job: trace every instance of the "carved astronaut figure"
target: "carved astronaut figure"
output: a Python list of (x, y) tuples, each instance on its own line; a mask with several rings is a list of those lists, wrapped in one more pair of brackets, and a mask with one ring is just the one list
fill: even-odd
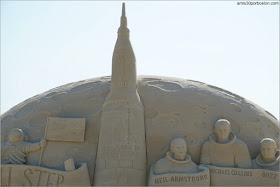
[(172, 139), (170, 147), (171, 151), (166, 153), (166, 157), (159, 160), (156, 163), (153, 170), (155, 175), (156, 174), (175, 173), (193, 173), (198, 172), (198, 166), (191, 160), (191, 156), (187, 154), (187, 145), (184, 139), (180, 138), (177, 138), (173, 140)]
[(8, 142), (3, 143), (1, 147), (1, 155), (6, 154), (8, 155), (8, 160), (7, 160), (1, 163), (4, 164), (14, 164), (23, 165), (27, 162), (26, 157), (27, 157), (29, 152), (34, 152), (39, 151), (42, 147), (46, 146), (46, 140), (42, 139), (40, 142), (36, 143), (31, 143), (24, 141), (24, 134), (22, 130), (18, 128), (17, 128), (10, 130), (8, 137)]
[(203, 144), (200, 162), (201, 164), (218, 166), (223, 167), (229, 167), (248, 168), (252, 168), (251, 158), (246, 144), (235, 136), (232, 132), (231, 134), (230, 122), (225, 119), (219, 119), (215, 125), (214, 134), (210, 136), (209, 140)]
[(253, 167), (255, 169), (265, 169), (279, 172), (279, 164), (280, 159), (279, 150), (277, 150), (276, 142), (272, 139), (270, 138), (266, 138), (261, 141), (261, 152), (257, 157), (257, 158), (252, 161)]

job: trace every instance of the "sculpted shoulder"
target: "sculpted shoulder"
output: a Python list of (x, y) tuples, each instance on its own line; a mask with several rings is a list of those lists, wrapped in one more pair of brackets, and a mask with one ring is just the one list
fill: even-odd
[(208, 148), (212, 145), (211, 144), (210, 140), (207, 140), (207, 141), (203, 143), (203, 148)]
[(153, 170), (155, 174), (158, 174), (165, 173), (168, 168), (168, 160), (165, 156), (165, 158), (160, 158), (162, 159), (158, 160), (154, 166)]
[(196, 164), (192, 161), (188, 164), (188, 167), (192, 169), (189, 170), (194, 173), (194, 172), (198, 172), (198, 165)]
[(242, 150), (246, 149), (247, 150), (248, 149), (246, 143), (239, 139), (239, 138), (235, 138), (237, 139), (235, 140), (233, 146), (234, 144), (234, 149), (237, 150), (235, 149), (240, 150), (241, 149)]
[(212, 144), (210, 140), (208, 140), (204, 143), (203, 144), (201, 152), (202, 150), (202, 152), (209, 151), (211, 147), (211, 143)]
[(236, 145), (246, 145), (245, 142), (244, 142), (238, 138), (237, 137), (234, 143)]

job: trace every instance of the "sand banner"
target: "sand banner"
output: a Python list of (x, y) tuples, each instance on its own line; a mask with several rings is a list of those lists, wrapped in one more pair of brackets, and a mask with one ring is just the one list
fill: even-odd
[(195, 173), (171, 173), (156, 175), (153, 171), (153, 165), (151, 168), (148, 185), (151, 186), (210, 186), (210, 180), (209, 169), (206, 167), (202, 166), (198, 166), (199, 172)]
[(279, 186), (279, 172), (261, 169), (249, 169), (233, 168), (229, 168), (212, 166), (208, 165), (210, 172), (210, 178), (211, 186)]
[(72, 171), (67, 171), (55, 170), (42, 167), (26, 165), (21, 165), (7, 164), (1, 165), (1, 186), (90, 186), (90, 182), (87, 165), (88, 164), (84, 163), (77, 169)]

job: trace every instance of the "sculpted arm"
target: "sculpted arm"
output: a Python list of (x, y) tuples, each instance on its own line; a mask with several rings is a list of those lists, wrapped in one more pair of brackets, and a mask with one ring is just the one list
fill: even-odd
[(22, 148), (24, 152), (28, 153), (29, 152), (35, 152), (40, 150), (41, 148), (39, 141), (38, 143), (30, 143), (26, 142)]
[(249, 151), (248, 152), (248, 148), (247, 145), (243, 142), (239, 144), (235, 147), (234, 153), (235, 155), (235, 162), (237, 167), (240, 168), (245, 168), (249, 169), (252, 168), (252, 163)]
[(46, 146), (46, 140), (42, 139), (40, 142), (34, 143), (25, 142), (23, 147), (22, 148), (24, 152), (34, 152), (39, 151), (42, 147)]
[(211, 164), (210, 151), (210, 144), (207, 142), (203, 144), (201, 152), (200, 164), (209, 165)]

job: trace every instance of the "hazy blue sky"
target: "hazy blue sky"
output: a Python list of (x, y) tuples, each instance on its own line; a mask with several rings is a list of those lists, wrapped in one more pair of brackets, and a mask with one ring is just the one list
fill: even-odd
[[(137, 67), (138, 75), (154, 75), (175, 77), (196, 80), (220, 87), (242, 96), (269, 111), (279, 119), (279, 5), (255, 6), (238, 6), (236, 1), (197, 1), (162, 2), (158, 1), (151, 2), (145, 1), (127, 1), (126, 5), (128, 21), (128, 26), (131, 32), (131, 40), (137, 60)], [(43, 2), (33, 1), (20, 2), (16, 1), (1, 1), (1, 113), (5, 112), (15, 105), (33, 96), (58, 86), (73, 82), (91, 78), (111, 75), (112, 54), (116, 39), (121, 15), (121, 1), (108, 2), (84, 1), (47, 1)]]

